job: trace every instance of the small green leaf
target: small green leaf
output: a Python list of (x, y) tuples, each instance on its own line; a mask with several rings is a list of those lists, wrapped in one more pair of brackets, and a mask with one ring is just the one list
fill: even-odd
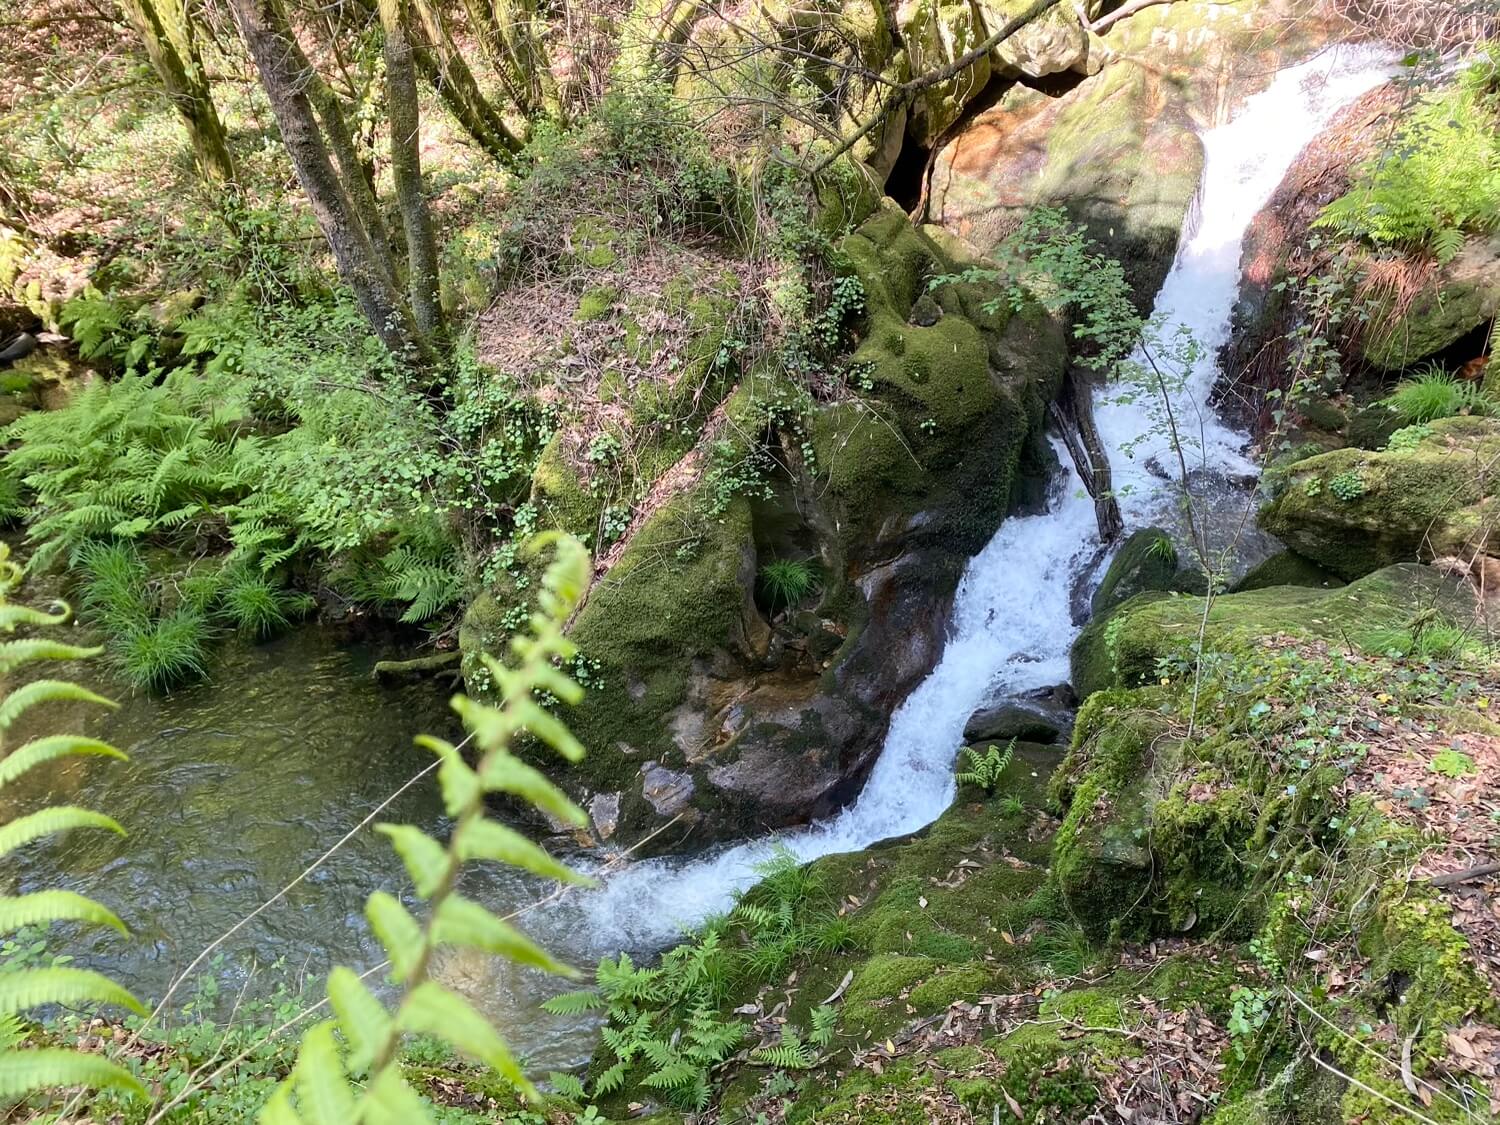
[(350, 1125), (358, 1120), (357, 1102), (347, 1080), (335, 1037), (333, 1021), (323, 1021), (308, 1031), (303, 1040), (295, 1070), (294, 1079), (301, 1114), (310, 1125)]
[(362, 1122), (366, 1125), (431, 1125), (433, 1120), (427, 1105), (394, 1068), (386, 1068), (367, 1091), (363, 1101), (364, 1115)]
[(338, 1017), (339, 1027), (351, 1047), (350, 1069), (361, 1073), (370, 1066), (390, 1032), (391, 1020), (385, 1007), (366, 987), (354, 971), (344, 966), (337, 966), (329, 973), (327, 992), (332, 1006)]
[(536, 1100), (537, 1094), (502, 1038), (486, 1018), (480, 1014), (462, 997), (430, 980), (418, 984), (407, 997), (396, 1019), (402, 1031), (432, 1035), (450, 1044), (458, 1050), (488, 1065), (529, 1098)]
[(483, 797), (479, 777), (463, 760), (457, 748), (444, 740), (424, 735), (415, 739), (417, 744), (435, 753), (440, 757), (439, 780), (446, 810), (449, 816), (456, 817)]
[(405, 865), (419, 896), (425, 899), (431, 896), (448, 874), (449, 862), (447, 851), (439, 842), (413, 826), (397, 824), (378, 824), (376, 829), (389, 837)]
[(116, 1089), (146, 1097), (146, 1088), (129, 1071), (97, 1054), (87, 1054), (58, 1047), (0, 1052), (0, 1100), (11, 1101), (35, 1092), (72, 1087), (85, 1087), (91, 1089)]
[(435, 936), (438, 943), (471, 947), (558, 975), (576, 977), (580, 975), (577, 970), (555, 960), (543, 949), (519, 931), (478, 903), (455, 894), (445, 899), (438, 908), (435, 920)]
[(289, 1080), (279, 1085), (270, 1098), (257, 1115), (257, 1125), (306, 1125), (292, 1104)]
[(71, 735), (54, 735), (33, 740), (16, 749), (0, 761), (0, 786), (8, 784), (36, 766), (61, 757), (73, 755), (87, 755), (111, 757), (120, 760), (126, 760), (126, 755), (109, 744), (95, 739)]
[(530, 733), (547, 744), (562, 757), (571, 762), (579, 762), (585, 755), (585, 749), (579, 740), (571, 733), (563, 722), (530, 698), (514, 700), (513, 706), (518, 719)]
[(395, 897), (385, 892), (375, 892), (368, 897), (366, 908), (366, 916), (391, 961), (394, 976), (399, 980), (404, 979), (414, 966), (423, 949), (423, 936), (421, 928), (413, 917)]
[(482, 766), (481, 779), (487, 792), (504, 792), (520, 798), (567, 823), (579, 827), (586, 827), (588, 823), (587, 815), (539, 771), (507, 752), (497, 751), (488, 755)]
[(542, 848), (521, 834), (498, 822), (484, 817), (464, 824), (457, 834), (454, 842), (461, 859), (466, 862), (474, 860), (491, 860), (522, 868), (538, 875), (563, 882), (584, 885), (592, 882), (587, 877), (574, 872), (553, 858)]
[(71, 806), (59, 806), (45, 808), (12, 821), (0, 828), (0, 858), (37, 839), (60, 832), (80, 828), (102, 828), (124, 835), (124, 830), (116, 821), (102, 814)]
[(56, 680), (38, 680), (13, 690), (0, 704), (0, 730), (8, 729), (22, 713), (38, 703), (57, 701), (67, 701), (93, 703), (113, 709), (119, 706), (115, 702), (85, 689), (77, 684)]
[(65, 890), (44, 890), (25, 895), (0, 897), (0, 933), (9, 933), (25, 927), (56, 921), (75, 921), (108, 926), (123, 934), (127, 932), (125, 925), (112, 911), (84, 896)]
[(147, 1013), (146, 1007), (125, 989), (102, 974), (91, 970), (63, 967), (40, 969), (0, 974), (0, 1015), (18, 1013), (50, 1004), (74, 1005), (86, 1002), (118, 1005), (143, 1016)]

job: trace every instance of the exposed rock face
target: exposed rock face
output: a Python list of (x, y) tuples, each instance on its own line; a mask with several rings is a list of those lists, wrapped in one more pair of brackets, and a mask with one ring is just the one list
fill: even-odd
[(1025, 209), (1041, 204), (1061, 206), (1087, 225), (1093, 238), (1123, 262), (1140, 301), (1148, 305), (1166, 275), (1200, 177), (1203, 154), (1194, 130), (1221, 120), (1227, 99), (1260, 89), (1276, 66), (1310, 50), (1321, 31), (1309, 22), (1287, 23), (1274, 38), (1271, 34), (1286, 4), (1226, 5), (1190, 0), (1146, 9), (1114, 25), (1103, 38), (1060, 31), (1050, 19), (1037, 26), (1035, 36), (1049, 37), (1045, 63), (1013, 64), (1029, 74), (1044, 66), (1096, 74), (1056, 98), (1019, 84), (968, 123), (939, 154), (931, 178), (929, 215), (987, 252), (1011, 233)]
[(1449, 555), (1467, 556), (1500, 547), (1500, 535), (1495, 528), (1495, 478), (1500, 459), (1500, 423), (1493, 419), (1460, 417), (1430, 423), (1428, 435), (1409, 448), (1374, 452), (1354, 448), (1337, 450), (1300, 461), (1290, 467), (1283, 492), (1261, 512), (1260, 523), (1294, 550), (1345, 579), (1353, 579), (1390, 563)]
[[(833, 811), (854, 796), (880, 747), (891, 712), (935, 664), (962, 564), (989, 539), (1020, 495), (1048, 402), (1060, 383), (1066, 348), (1059, 325), (1039, 309), (985, 311), (998, 291), (993, 285), (956, 283), (929, 290), (928, 279), (960, 270), (966, 260), (889, 208), (870, 219), (843, 246), (865, 289), (866, 316), (853, 357), (868, 390), (815, 406), (780, 452), (796, 474), (778, 474), (753, 495), (720, 491), (706, 458), (698, 476), (656, 509), (594, 585), (570, 630), (584, 657), (599, 664), (584, 702), (566, 717), (590, 752), (583, 764), (560, 775), (579, 797), (620, 792), (617, 835), (629, 841), (674, 816), (691, 834), (655, 841), (675, 848), (796, 823)], [(755, 596), (758, 570), (769, 558), (815, 558), (822, 586), (805, 604), (768, 615)], [(760, 434), (767, 424), (762, 405), (790, 392), (779, 372), (753, 373), (728, 399), (722, 435)], [(471, 649), (483, 634), (477, 602), (463, 638)]]

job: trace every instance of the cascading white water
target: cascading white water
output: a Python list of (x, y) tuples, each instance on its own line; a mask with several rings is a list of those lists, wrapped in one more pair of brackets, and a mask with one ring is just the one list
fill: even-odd
[[(1069, 649), (1076, 633), (1068, 605), (1074, 577), (1099, 550), (1093, 507), (1071, 467), (1053, 485), (1051, 502), (1044, 514), (1007, 520), (986, 547), (970, 561), (958, 588), (948, 642), (937, 666), (895, 712), (880, 757), (859, 799), (838, 815), (807, 828), (770, 836), (688, 861), (666, 859), (641, 862), (618, 873), (581, 901), (595, 943), (602, 949), (638, 949), (660, 945), (708, 914), (728, 908), (736, 891), (755, 881), (754, 868), (780, 846), (804, 861), (915, 831), (937, 818), (954, 798), (953, 763), (967, 719), (979, 705), (1067, 679)], [(1227, 338), (1244, 233), (1298, 154), (1340, 108), (1386, 79), (1393, 69), (1389, 52), (1361, 48), (1333, 50), (1279, 73), (1267, 90), (1248, 99), (1233, 121), (1203, 134), (1206, 162), (1199, 198), (1197, 227), (1180, 251), (1155, 305), (1168, 331), (1182, 323), (1203, 346), (1203, 355), (1174, 406), (1202, 442), (1195, 454), (1205, 468), (1238, 475), (1255, 471), (1242, 454), (1247, 440), (1217, 419), (1207, 403), (1218, 372), (1213, 358)], [(1110, 455), (1126, 521), (1139, 526), (1172, 491), (1141, 465), (1164, 449), (1124, 449), (1153, 425), (1145, 405), (1112, 400), (1106, 389), (1096, 406), (1097, 423)], [(1057, 443), (1060, 462), (1070, 465), (1066, 451)]]

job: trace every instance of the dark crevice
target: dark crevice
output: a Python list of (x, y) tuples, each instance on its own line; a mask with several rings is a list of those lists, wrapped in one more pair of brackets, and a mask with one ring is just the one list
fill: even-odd
[(1042, 77), (1020, 76), (1019, 83), (1052, 98), (1059, 98), (1071, 92), (1087, 79), (1088, 75), (1074, 70), (1067, 70)]
[(904, 140), (899, 154), (886, 181), (885, 189), (887, 194), (909, 213), (913, 211), (921, 200), (923, 184), (932, 149), (918, 143), (908, 135)]

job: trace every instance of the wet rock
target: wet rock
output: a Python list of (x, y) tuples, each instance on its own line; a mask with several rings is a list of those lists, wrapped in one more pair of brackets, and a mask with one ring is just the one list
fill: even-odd
[(589, 802), (588, 811), (595, 835), (603, 842), (613, 836), (618, 826), (620, 810), (621, 793), (597, 793)]
[(1148, 528), (1133, 532), (1119, 549), (1091, 599), (1091, 613), (1098, 615), (1140, 593), (1150, 590), (1171, 590), (1179, 568), (1178, 554), (1170, 536), (1159, 528)]
[(1070, 709), (1050, 700), (1009, 701), (976, 711), (965, 726), (963, 737), (965, 743), (1007, 742), (1014, 739), (1024, 742), (1054, 744), (1067, 741), (1071, 734), (1072, 714)]
[(695, 793), (695, 786), (690, 774), (671, 770), (651, 760), (641, 767), (642, 795), (660, 817), (672, 817), (687, 809)]
[(1280, 495), (1260, 513), (1261, 525), (1298, 553), (1343, 578), (1351, 580), (1394, 562), (1446, 555), (1468, 556), (1500, 547), (1500, 537), (1489, 514), (1493, 506), (1492, 466), (1500, 460), (1500, 420), (1459, 416), (1430, 423), (1427, 435), (1408, 448), (1379, 452), (1342, 448), (1301, 461), (1289, 467)]

